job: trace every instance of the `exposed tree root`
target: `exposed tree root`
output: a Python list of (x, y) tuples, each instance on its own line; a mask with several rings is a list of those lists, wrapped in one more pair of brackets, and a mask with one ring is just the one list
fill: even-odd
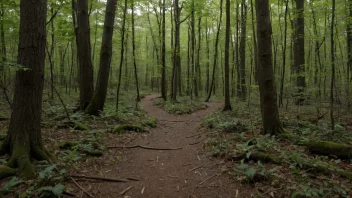
[(12, 176), (16, 174), (16, 170), (9, 167), (8, 166), (0, 165), (0, 179)]
[[(50, 154), (44, 147), (42, 144), (36, 145), (32, 148), (28, 145), (24, 145), (15, 143), (13, 145), (12, 151), (10, 152), (9, 142), (7, 138), (1, 148), (0, 154), (1, 153), (2, 154), (11, 153), (11, 156), (7, 164), (7, 165), (10, 169), (13, 168), (18, 168), (19, 174), (21, 177), (30, 178), (34, 176), (35, 176), (35, 170), (30, 160), (32, 156), (35, 160), (42, 160), (51, 161), (54, 159), (53, 158)], [(0, 175), (4, 173), (6, 176), (7, 171), (10, 171), (12, 173), (9, 169), (3, 168), (1, 169), (0, 170)], [(12, 175), (7, 175), (10, 176)]]

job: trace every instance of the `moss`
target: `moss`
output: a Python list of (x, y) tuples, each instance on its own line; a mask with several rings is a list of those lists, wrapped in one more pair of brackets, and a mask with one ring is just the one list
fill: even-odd
[(0, 165), (0, 179), (8, 177), (13, 176), (16, 174), (16, 170), (9, 167), (8, 166)]
[(75, 123), (74, 128), (74, 130), (84, 131), (89, 130), (89, 127), (86, 125), (82, 123)]
[(148, 127), (155, 128), (157, 127), (158, 119), (153, 117), (148, 117), (146, 121), (143, 121), (143, 125)]
[(34, 176), (35, 175), (35, 171), (33, 166), (30, 161), (30, 156), (28, 151), (30, 150), (29, 145), (27, 145), (15, 144), (13, 148), (12, 154), (10, 159), (7, 165), (12, 168), (14, 168), (18, 167), (19, 169), (19, 173), (21, 177), (30, 178)]
[(6, 116), (1, 114), (0, 114), (0, 121), (5, 121), (10, 119)]
[(344, 159), (351, 159), (352, 157), (352, 146), (347, 145), (328, 141), (316, 141), (310, 140), (306, 145), (309, 151), (312, 153), (320, 155), (332, 156), (336, 156), (337, 158)]
[(143, 132), (145, 132), (145, 128), (141, 126), (136, 125), (124, 124), (123, 125), (119, 125), (114, 128), (113, 132), (119, 134), (121, 134), (127, 131)]

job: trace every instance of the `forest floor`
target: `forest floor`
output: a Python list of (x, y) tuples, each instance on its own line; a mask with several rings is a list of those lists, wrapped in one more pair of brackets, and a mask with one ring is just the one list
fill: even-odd
[[(203, 147), (206, 137), (200, 126), (201, 118), (223, 106), (221, 103), (207, 103), (208, 108), (184, 115), (173, 115), (154, 105), (155, 95), (151, 95), (144, 98), (141, 103), (141, 107), (150, 115), (158, 119), (158, 123), (156, 128), (150, 130), (149, 133), (142, 133), (135, 136), (125, 144), (116, 142), (113, 138), (105, 144), (110, 145), (115, 145), (123, 147), (127, 147), (139, 145), (147, 148), (164, 149), (177, 149), (175, 150), (153, 150), (141, 148), (131, 148), (115, 149), (121, 151), (114, 157), (114, 150), (109, 154), (108, 158), (120, 158), (115, 164), (110, 164), (108, 159), (98, 159), (101, 163), (88, 160), (83, 169), (78, 170), (73, 174), (82, 175), (89, 175), (114, 178), (132, 178), (139, 181), (131, 181), (123, 183), (114, 183), (104, 182), (93, 183), (90, 181), (80, 181), (80, 185), (95, 197), (156, 197), (224, 197), (250, 197), (251, 193), (249, 189), (244, 189), (240, 183), (235, 183), (233, 179), (227, 174), (229, 169), (226, 162), (209, 156)], [(80, 189), (76, 189), (73, 194), (79, 194)]]
[[(261, 134), (262, 127), (259, 100), (253, 99), (245, 102), (238, 100), (232, 104), (233, 111), (222, 112), (223, 102), (204, 103), (200, 100), (189, 101), (189, 97), (179, 98), (179, 103), (165, 102), (154, 94), (145, 96), (137, 105), (133, 94), (125, 93), (121, 96), (119, 112), (115, 112), (114, 95), (108, 96), (105, 111), (98, 117), (74, 111), (77, 96), (67, 96), (63, 98), (69, 112), (68, 116), (59, 100), (45, 99), (43, 105), (42, 131), (44, 144), (57, 159), (52, 163), (33, 161), (38, 174), (35, 179), (29, 180), (13, 177), (0, 180), (0, 197), (63, 197), (97, 197), (106, 198), (121, 197), (125, 198), (146, 197), (186, 197), (190, 198), (217, 197), (245, 198), (250, 197), (352, 197), (352, 160), (313, 154), (301, 143), (308, 140), (326, 140), (352, 146), (352, 119), (350, 110), (338, 105), (335, 114), (337, 122), (335, 130), (331, 130), (329, 126), (328, 105), (323, 103), (313, 103), (298, 107), (288, 100), (284, 108), (280, 108), (280, 118), (286, 131), (301, 138), (299, 142), (283, 138)], [(0, 110), (4, 115), (0, 122), (0, 141), (4, 139), (8, 130), (10, 110), (5, 102), (0, 103)], [(0, 156), (0, 165), (6, 165), (9, 156)], [(269, 157), (257, 158), (259, 154), (264, 154)], [(347, 172), (347, 177), (342, 175), (341, 171)], [(319, 167), (326, 167), (322, 171)]]

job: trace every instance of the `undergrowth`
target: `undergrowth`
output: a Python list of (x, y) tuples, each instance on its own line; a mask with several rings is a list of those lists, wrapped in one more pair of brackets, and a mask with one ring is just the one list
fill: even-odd
[[(261, 119), (260, 114), (252, 112), (260, 112), (260, 109), (249, 109), (245, 103), (239, 103), (233, 106), (234, 111), (226, 112), (218, 111), (204, 118), (202, 125), (208, 129), (209, 133), (209, 137), (205, 143), (210, 155), (231, 161), (232, 167), (228, 173), (236, 180), (256, 189), (256, 193), (255, 197), (351, 197), (352, 187), (351, 181), (336, 174), (340, 171), (344, 171), (351, 172), (352, 168), (351, 161), (345, 161), (329, 156), (319, 156), (311, 154), (304, 147), (286, 140), (275, 137), (266, 136), (261, 134)], [(337, 124), (334, 131), (330, 130), (327, 124), (322, 120), (317, 120), (320, 122), (311, 122), (315, 115), (310, 117), (303, 113), (299, 119), (290, 112), (281, 112), (284, 127), (289, 131), (299, 136), (303, 139), (328, 140), (347, 144), (351, 144), (352, 135), (349, 131), (348, 125), (341, 122)], [(319, 168), (324, 167), (333, 172), (325, 172)], [(302, 108), (301, 112), (309, 111)]]
[(167, 112), (171, 114), (178, 114), (176, 115), (185, 114), (189, 114), (194, 112), (198, 110), (205, 109), (207, 108), (207, 105), (204, 103), (200, 101), (194, 101), (184, 97), (185, 98), (179, 98), (178, 101), (164, 101), (163, 99), (159, 99), (155, 100), (154, 105), (155, 105), (162, 108)]

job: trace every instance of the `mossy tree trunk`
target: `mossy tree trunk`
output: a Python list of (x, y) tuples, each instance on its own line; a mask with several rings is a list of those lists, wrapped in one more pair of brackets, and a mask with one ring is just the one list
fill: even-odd
[(264, 134), (268, 134), (275, 135), (284, 131), (279, 121), (279, 117), (276, 92), (275, 79), (273, 71), (272, 60), (272, 48), (271, 25), (269, 11), (269, 4), (268, 0), (263, 0), (259, 2), (256, 1), (257, 24), (258, 38), (258, 56), (259, 80), (260, 100), (262, 116), (263, 124), (263, 129)]
[(103, 34), (101, 51), (100, 54), (100, 64), (97, 83), (95, 92), (91, 101), (89, 105), (86, 110), (87, 114), (97, 115), (101, 111), (103, 111), (104, 106), (106, 98), (109, 78), (110, 66), (112, 54), (112, 43), (113, 31), (115, 16), (117, 0), (108, 0), (106, 6), (106, 13), (105, 17)]
[(7, 165), (14, 168), (18, 167), (20, 175), (26, 177), (30, 177), (34, 175), (34, 169), (29, 159), (32, 157), (38, 160), (50, 160), (50, 155), (44, 147), (41, 134), (41, 121), (42, 99), (44, 80), (45, 49), (46, 41), (46, 22), (47, 0), (41, 0), (33, 1), (21, 0), (20, 5), (20, 34), (18, 52), (18, 63), (28, 69), (19, 70), (16, 74), (13, 107), (9, 129), (7, 136), (1, 148), (1, 154), (9, 153), (11, 157)]

